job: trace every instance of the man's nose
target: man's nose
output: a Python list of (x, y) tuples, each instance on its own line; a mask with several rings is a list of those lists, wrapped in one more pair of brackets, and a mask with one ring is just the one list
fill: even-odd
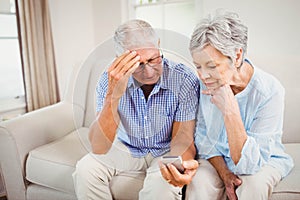
[(150, 77), (153, 76), (153, 75), (155, 72), (154, 68), (150, 66), (147, 64), (144, 66), (143, 72), (144, 76)]

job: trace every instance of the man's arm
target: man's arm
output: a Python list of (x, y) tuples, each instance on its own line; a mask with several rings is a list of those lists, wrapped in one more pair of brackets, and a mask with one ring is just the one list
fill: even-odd
[(129, 78), (139, 65), (140, 56), (137, 56), (135, 51), (131, 52), (127, 51), (116, 59), (108, 69), (108, 86), (106, 96), (103, 104), (102, 109), (97, 115), (96, 120), (92, 124), (90, 128), (89, 137), (91, 144), (93, 153), (100, 154), (107, 153), (110, 148), (115, 137), (116, 133), (120, 120), (120, 118), (117, 110), (120, 98), (122, 97), (126, 90), (128, 81)]
[(175, 121), (173, 124), (172, 135), (171, 146), (171, 150), (170, 154), (173, 155), (181, 155), (183, 160), (190, 160), (195, 158), (196, 153), (196, 149), (194, 143), (195, 120), (191, 120), (189, 121), (179, 122)]
[(191, 121), (177, 122), (173, 123), (172, 137), (171, 146), (171, 150), (170, 155), (181, 155), (183, 159), (183, 167), (186, 169), (182, 175), (173, 165), (169, 164), (166, 167), (162, 164), (160, 165), (161, 169), (162, 176), (171, 184), (175, 186), (181, 187), (185, 185), (190, 183), (197, 170), (199, 163), (194, 159), (196, 154), (196, 149), (194, 145), (194, 138), (195, 120), (189, 120)]
[(115, 137), (117, 128), (119, 124), (120, 119), (117, 110), (118, 105), (118, 101), (116, 100), (112, 100), (112, 98), (108, 96), (107, 96), (105, 100), (104, 105), (102, 111), (97, 114), (97, 118), (96, 119), (92, 124), (90, 128), (89, 135), (89, 139), (91, 143), (93, 153), (100, 154), (105, 154), (110, 148)]

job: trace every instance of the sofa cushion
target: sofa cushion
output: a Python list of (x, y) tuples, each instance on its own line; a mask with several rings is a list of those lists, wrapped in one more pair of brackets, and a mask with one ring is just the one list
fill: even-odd
[(74, 172), (77, 161), (87, 153), (90, 149), (88, 138), (88, 128), (81, 128), (54, 142), (45, 145), (35, 149), (30, 152), (26, 164), (26, 176), (27, 180), (33, 183), (68, 193), (73, 194), (75, 193), (73, 184), (72, 173)]
[(282, 180), (274, 190), (274, 191), (271, 198), (273, 200), (279, 199), (294, 200), (299, 200), (300, 198), (300, 185), (298, 181), (300, 180), (300, 156), (299, 151), (300, 147), (300, 143), (291, 143), (287, 144), (284, 144), (286, 148), (286, 152), (290, 155), (291, 155), (294, 161), (295, 166), (292, 170), (289, 175)]

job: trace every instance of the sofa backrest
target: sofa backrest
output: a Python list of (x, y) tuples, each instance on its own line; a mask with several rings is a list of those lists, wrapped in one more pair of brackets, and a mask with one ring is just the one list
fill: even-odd
[(73, 73), (70, 78), (66, 94), (64, 96), (64, 100), (72, 103), (73, 107), (74, 117), (77, 128), (84, 127), (89, 127), (92, 122), (95, 118), (96, 114), (95, 89), (99, 78), (109, 64), (114, 58), (114, 52), (112, 39), (110, 39), (100, 44), (94, 49), (91, 52), (81, 65), (76, 67), (73, 71)]
[(254, 53), (249, 55), (250, 59), (256, 66), (273, 75), (281, 82), (285, 89), (285, 108), (284, 115), (283, 138), (283, 143), (291, 143), (300, 142), (300, 88), (299, 80), (300, 68), (300, 57), (295, 55), (291, 55), (287, 57), (273, 56), (274, 55), (266, 56), (267, 55), (262, 56)]
[[(95, 108), (96, 110), (95, 89), (100, 76), (112, 61), (115, 56), (112, 39), (109, 39), (96, 47), (90, 54), (77, 71), (74, 77), (74, 85), (68, 89), (68, 93), (65, 99), (72, 102), (74, 106), (74, 115), (78, 127), (84, 126), (89, 127), (93, 120), (95, 120), (96, 115)], [(292, 56), (288, 58), (270, 57), (255, 55), (251, 55), (250, 58), (254, 65), (272, 74), (280, 80), (286, 90), (285, 109), (285, 115), (283, 133), (283, 142), (285, 143), (300, 142), (300, 123), (298, 122), (300, 118), (300, 110), (297, 103), (300, 102), (300, 88), (297, 82), (298, 80), (298, 74), (300, 74), (300, 57)], [(189, 39), (187, 37), (171, 31), (158, 30), (158, 33), (161, 39), (161, 46), (164, 51), (164, 53), (169, 59), (183, 63), (191, 67), (191, 57), (188, 50)]]

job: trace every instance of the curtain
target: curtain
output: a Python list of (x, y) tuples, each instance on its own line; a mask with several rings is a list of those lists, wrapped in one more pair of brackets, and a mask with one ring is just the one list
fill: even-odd
[(54, 51), (48, 4), (48, 0), (16, 0), (16, 12), (18, 20), (21, 55), (22, 62), (27, 108), (28, 112), (39, 108), (53, 104), (59, 101), (59, 94), (56, 70)]

